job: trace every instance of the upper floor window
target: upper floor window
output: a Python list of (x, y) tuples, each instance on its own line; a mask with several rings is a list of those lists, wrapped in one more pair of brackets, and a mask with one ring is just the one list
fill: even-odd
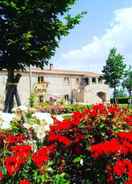
[(79, 78), (76, 78), (76, 83), (79, 84), (80, 80)]
[(84, 80), (86, 85), (89, 85), (89, 78), (85, 78)]
[(96, 83), (96, 78), (94, 76), (92, 79), (92, 83)]
[(70, 77), (64, 77), (64, 81), (68, 84), (70, 83)]

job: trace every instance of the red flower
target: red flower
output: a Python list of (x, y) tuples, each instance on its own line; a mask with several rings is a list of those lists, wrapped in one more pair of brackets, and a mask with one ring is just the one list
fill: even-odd
[(120, 112), (120, 110), (119, 106), (113, 105), (115, 106), (111, 106), (108, 108), (108, 112), (113, 115), (115, 115)]
[(52, 154), (56, 152), (56, 145), (52, 144), (47, 146), (49, 154)]
[(92, 117), (92, 118), (97, 116), (97, 114), (98, 114), (96, 110), (92, 109), (91, 111), (90, 109), (90, 117)]
[(129, 180), (124, 183), (125, 184), (132, 184), (132, 178), (129, 178), (131, 179), (127, 179)]
[(107, 179), (107, 183), (110, 184), (115, 184), (114, 178), (112, 174), (108, 174)]
[(129, 126), (132, 126), (132, 116), (127, 116), (125, 119), (125, 120)]
[[(74, 112), (72, 116), (72, 121), (70, 122), (74, 125), (79, 125), (82, 119), (82, 113), (80, 112)], [(69, 121), (70, 121), (70, 120), (69, 119)]]
[(17, 170), (18, 172), (20, 168), (23, 163), (23, 159), (22, 159), (19, 157), (13, 156), (8, 157), (6, 158), (4, 164), (5, 162), (5, 166), (7, 170), (8, 175), (11, 176), (17, 172)]
[(30, 154), (31, 150), (31, 146), (29, 145), (16, 145), (18, 146), (13, 146), (11, 149), (11, 151), (16, 155), (14, 156), (18, 156), (24, 159), (28, 158), (28, 157)]
[(104, 104), (97, 104), (93, 106), (93, 111), (94, 113), (97, 112), (95, 115), (97, 115), (97, 113), (100, 114), (106, 114), (107, 112), (106, 108)]
[(126, 171), (126, 163), (125, 165), (124, 160), (117, 160), (116, 164), (114, 166), (113, 170), (116, 175), (120, 177), (125, 173), (126, 173), (127, 169)]
[(132, 162), (129, 160), (118, 160), (115, 165), (113, 170), (116, 175), (120, 177), (124, 174), (127, 174), (128, 178), (128, 180), (124, 183), (127, 184), (132, 184)]
[(47, 147), (41, 147), (39, 150), (32, 155), (32, 159), (36, 166), (39, 168), (46, 162), (48, 161), (48, 159), (49, 151)]
[(66, 129), (70, 129), (73, 125), (71, 121), (69, 120), (63, 120), (63, 121), (58, 123), (58, 122), (59, 121), (54, 119), (54, 125), (51, 126), (51, 131), (57, 131), (55, 130), (59, 131), (66, 130)]
[(118, 137), (122, 140), (126, 140), (127, 141), (132, 142), (132, 132), (121, 132), (117, 133)]
[(91, 151), (92, 155), (94, 158), (98, 158), (100, 156), (113, 154), (126, 155), (129, 153), (130, 154), (132, 154), (132, 132), (119, 132), (118, 134), (117, 132), (118, 138), (116, 139), (111, 139), (110, 141), (106, 141), (102, 143), (93, 145), (91, 147)]
[(3, 178), (3, 174), (0, 170), (0, 180), (4, 179)]
[(7, 142), (5, 143), (12, 144), (19, 143), (23, 143), (24, 139), (25, 141), (25, 136), (22, 134), (18, 134), (16, 135), (9, 135), (7, 136), (5, 141)]
[(104, 155), (113, 154), (119, 152), (121, 149), (121, 145), (117, 142), (119, 141), (115, 139), (111, 139), (113, 140), (103, 142), (103, 143), (92, 145), (91, 148), (92, 157), (97, 158)]
[(21, 180), (20, 180), (19, 184), (30, 184), (29, 180), (25, 179)]
[(126, 123), (130, 126), (132, 126), (132, 121), (130, 122)]
[(49, 141), (57, 141), (64, 144), (64, 145), (68, 145), (72, 143), (71, 142), (67, 137), (59, 135), (57, 135), (53, 133), (51, 133), (49, 137)]

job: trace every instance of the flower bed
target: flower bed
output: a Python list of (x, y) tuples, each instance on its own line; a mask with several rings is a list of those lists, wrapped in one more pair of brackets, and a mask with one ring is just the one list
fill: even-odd
[(77, 111), (81, 111), (81, 112), (86, 108), (87, 108), (88, 105), (78, 104), (58, 104), (60, 103), (56, 104), (52, 104), (44, 103), (46, 104), (41, 104), (41, 105), (36, 107), (36, 109), (40, 112), (47, 112), (53, 114), (58, 114), (67, 113), (71, 113)]
[(132, 128), (131, 130), (132, 122), (132, 117), (130, 112), (126, 109), (121, 109), (117, 106), (105, 106), (102, 104), (98, 104), (89, 109), (84, 109), (83, 112), (74, 112), (71, 118), (61, 121), (53, 117), (53, 123), (51, 124), (49, 129), (44, 130), (44, 135), (40, 140), (36, 132), (32, 127), (26, 129), (21, 122), (21, 124), (17, 124), (10, 131), (0, 133), (0, 174), (0, 179), (2, 184), (11, 184), (15, 182), (17, 184), (60, 184), (112, 184), (132, 184)]

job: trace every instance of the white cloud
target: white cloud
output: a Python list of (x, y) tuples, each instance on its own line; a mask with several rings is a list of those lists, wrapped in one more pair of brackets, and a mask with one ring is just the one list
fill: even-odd
[(96, 71), (101, 71), (109, 52), (109, 51), (112, 47), (116, 47), (120, 53), (121, 53), (125, 56), (127, 64), (131, 64), (132, 58), (132, 7), (128, 8), (127, 8), (116, 10), (114, 13), (114, 18), (112, 22), (109, 26), (109, 27), (101, 37), (97, 37), (95, 36), (93, 37), (91, 42), (85, 45), (78, 49), (69, 51), (68, 53), (63, 53), (60, 58), (61, 62), (62, 63), (60, 67), (66, 68), (69, 69), (82, 69)]

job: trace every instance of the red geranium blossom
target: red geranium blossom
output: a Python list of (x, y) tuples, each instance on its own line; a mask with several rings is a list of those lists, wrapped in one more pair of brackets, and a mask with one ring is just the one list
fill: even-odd
[(48, 158), (49, 152), (47, 147), (41, 147), (39, 150), (32, 155), (32, 159), (36, 166), (39, 168), (46, 162), (48, 161)]
[(114, 165), (114, 169), (113, 170), (116, 175), (120, 177), (125, 173), (126, 173), (127, 170), (126, 165), (124, 161), (125, 160), (117, 160), (116, 164)]
[(132, 142), (132, 132), (121, 132), (117, 133), (118, 137), (122, 140), (126, 140), (127, 141)]
[(23, 159), (22, 159), (19, 157), (13, 156), (8, 157), (6, 158), (4, 164), (5, 162), (5, 166), (7, 170), (8, 175), (11, 176), (17, 172), (17, 170), (18, 172), (20, 168), (23, 163)]
[(119, 107), (120, 106), (113, 105), (115, 106), (111, 106), (108, 108), (108, 112), (114, 115), (120, 112), (121, 111)]
[(129, 126), (132, 126), (132, 116), (127, 116), (125, 119), (125, 120)]
[(58, 141), (59, 143), (63, 143), (64, 145), (68, 145), (72, 142), (65, 136), (57, 135), (53, 133), (51, 133), (49, 137), (49, 141)]
[(19, 143), (23, 143), (24, 139), (25, 141), (25, 136), (22, 134), (18, 134), (16, 135), (8, 135), (5, 140), (6, 143), (11, 144)]
[(116, 164), (115, 165), (113, 170), (116, 175), (120, 177), (124, 174), (127, 174), (128, 178), (128, 180), (124, 183), (127, 184), (131, 184), (132, 180), (132, 162), (129, 160), (117, 160)]
[(30, 184), (29, 180), (25, 179), (21, 180), (20, 180), (19, 184)]
[(13, 146), (11, 149), (11, 150), (14, 154), (16, 156), (22, 157), (24, 159), (28, 158), (29, 155), (31, 151), (31, 146), (29, 145), (15, 145), (17, 146)]
[(0, 180), (4, 179), (3, 178), (3, 174), (0, 170)]
[(129, 180), (124, 183), (125, 184), (132, 184), (132, 178), (129, 179)]

